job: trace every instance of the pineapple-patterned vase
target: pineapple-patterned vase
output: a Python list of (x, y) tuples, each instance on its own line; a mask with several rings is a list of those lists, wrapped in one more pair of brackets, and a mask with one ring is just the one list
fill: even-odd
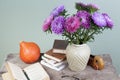
[(66, 49), (66, 55), (68, 63), (68, 67), (73, 71), (81, 71), (85, 69), (87, 65), (90, 55), (90, 51), (91, 53), (89, 46), (86, 44), (79, 45), (73, 44), (69, 44)]

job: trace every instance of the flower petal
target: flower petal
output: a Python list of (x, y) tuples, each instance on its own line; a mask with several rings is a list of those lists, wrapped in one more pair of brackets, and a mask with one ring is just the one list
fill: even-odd
[(94, 12), (92, 15), (92, 20), (93, 18), (94, 23), (100, 27), (103, 27), (107, 25), (106, 21), (103, 15), (98, 12)]
[(86, 11), (82, 10), (82, 11), (77, 12), (76, 16), (80, 18), (81, 22), (81, 26), (85, 28), (86, 29), (90, 28), (90, 14)]
[(103, 15), (106, 21), (108, 27), (112, 28), (113, 26), (113, 22), (110, 18), (106, 13), (101, 14)]
[(59, 17), (54, 17), (56, 18), (52, 21), (51, 26), (51, 30), (56, 34), (62, 34), (64, 30), (64, 26), (65, 20), (63, 16), (57, 16)]
[(67, 31), (71, 33), (73, 33), (77, 31), (77, 30), (80, 26), (80, 22), (78, 17), (74, 16), (70, 17), (69, 16), (66, 20), (65, 25), (66, 32)]
[(55, 16), (54, 17), (59, 15), (60, 13), (64, 11), (64, 5), (61, 5), (59, 6), (54, 9), (53, 10), (51, 13), (51, 15)]
[(43, 27), (43, 31), (47, 31), (50, 27), (50, 25), (53, 19), (53, 16), (51, 14), (44, 22), (42, 29)]

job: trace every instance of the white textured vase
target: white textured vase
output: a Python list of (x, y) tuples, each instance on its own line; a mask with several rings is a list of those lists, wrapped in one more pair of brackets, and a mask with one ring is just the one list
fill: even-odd
[(86, 44), (79, 45), (73, 44), (69, 44), (66, 49), (66, 55), (68, 63), (68, 67), (73, 71), (81, 71), (85, 69), (87, 65), (90, 55), (91, 51), (88, 45)]

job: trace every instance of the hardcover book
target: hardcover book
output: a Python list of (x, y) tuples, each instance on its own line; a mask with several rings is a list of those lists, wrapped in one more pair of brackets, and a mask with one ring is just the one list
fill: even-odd
[(46, 57), (52, 59), (58, 62), (60, 62), (64, 60), (65, 58), (66, 60), (66, 55), (64, 54), (59, 54), (53, 53), (53, 49), (48, 50), (46, 53), (44, 53), (45, 58)]
[(68, 41), (64, 40), (57, 40), (57, 38), (54, 42), (53, 47), (53, 53), (58, 53), (65, 54), (66, 52), (65, 53), (66, 49), (67, 45), (68, 45)]
[(22, 69), (18, 66), (17, 65), (10, 62), (6, 62), (6, 67), (8, 72), (2, 74), (2, 76), (3, 80), (50, 80), (50, 77), (49, 76), (40, 63), (37, 63), (39, 62), (29, 65), (31, 66), (26, 67), (23, 69)]

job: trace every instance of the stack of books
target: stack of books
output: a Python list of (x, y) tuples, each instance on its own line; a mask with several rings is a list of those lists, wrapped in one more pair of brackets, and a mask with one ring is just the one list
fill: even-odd
[(66, 47), (68, 43), (67, 41), (63, 40), (55, 40), (53, 46), (53, 48), (45, 52), (43, 56), (42, 57), (41, 64), (55, 70), (59, 71), (65, 68), (67, 65), (66, 57), (65, 52)]

